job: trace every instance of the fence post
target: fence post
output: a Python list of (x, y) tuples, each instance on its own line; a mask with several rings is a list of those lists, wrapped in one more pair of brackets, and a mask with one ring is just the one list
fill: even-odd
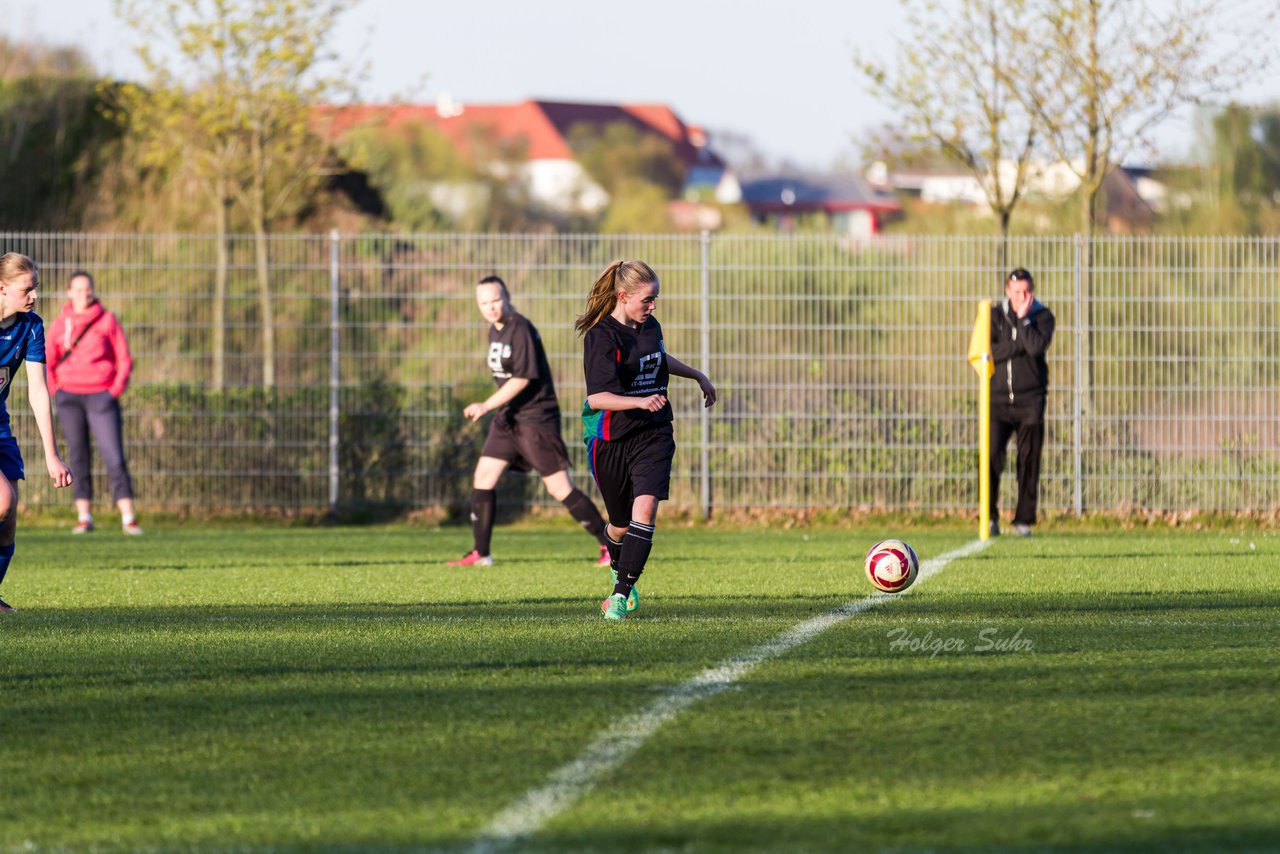
[(1084, 372), (1085, 368), (1083, 354), (1086, 330), (1083, 300), (1084, 235), (1076, 234), (1075, 239), (1075, 274), (1074, 278), (1075, 296), (1075, 340), (1073, 412), (1073, 482), (1074, 488), (1073, 507), (1076, 517), (1083, 516), (1083, 469), (1082, 464)]
[[(701, 308), (700, 331), (700, 366), (703, 373), (710, 377), (710, 303), (709, 286), (710, 278), (709, 269), (710, 259), (709, 254), (711, 236), (709, 230), (702, 230), (700, 236)], [(700, 475), (700, 499), (702, 519), (709, 519), (711, 512), (711, 495), (709, 451), (710, 435), (710, 410), (703, 405), (700, 416), (701, 446)]]
[(329, 283), (330, 333), (329, 410), (329, 513), (335, 516), (338, 512), (340, 479), (339, 462), (340, 357), (340, 234), (336, 228), (330, 231), (330, 279)]

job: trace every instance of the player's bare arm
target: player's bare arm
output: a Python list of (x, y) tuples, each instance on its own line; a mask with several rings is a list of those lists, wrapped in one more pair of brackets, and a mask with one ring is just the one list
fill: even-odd
[(41, 438), (45, 456), (47, 470), (56, 488), (61, 488), (71, 485), (73, 479), (70, 470), (61, 459), (57, 449), (54, 431), (50, 397), (47, 386), (45, 366), (43, 362), (27, 361), (27, 369), (29, 402), (33, 412)]
[(675, 376), (693, 379), (698, 383), (704, 398), (704, 408), (709, 408), (717, 402), (717, 391), (706, 375), (700, 371), (667, 354), (666, 357), (669, 373)]
[(588, 396), (587, 403), (590, 408), (603, 411), (645, 410), (651, 412), (659, 412), (667, 403), (667, 395), (657, 394), (641, 397), (630, 397), (610, 392), (599, 392)]
[(470, 404), (463, 411), (463, 415), (474, 422), (487, 413), (502, 407), (511, 401), (530, 385), (531, 380), (527, 378), (513, 377), (508, 380), (491, 395), (483, 401)]

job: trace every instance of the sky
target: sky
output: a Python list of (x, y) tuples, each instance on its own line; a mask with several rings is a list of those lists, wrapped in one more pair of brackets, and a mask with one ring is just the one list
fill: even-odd
[[(507, 103), (532, 98), (581, 101), (666, 103), (688, 124), (746, 135), (771, 160), (813, 169), (828, 168), (842, 161), (856, 163), (865, 132), (892, 120), (892, 110), (868, 92), (853, 63), (855, 50), (889, 60), (903, 17), (898, 0), (652, 0), (642, 3), (572, 0), (364, 0), (335, 30), (333, 45), (345, 62), (368, 65), (360, 95), (372, 101), (401, 97), (432, 104), (444, 93), (462, 104)], [(0, 0), (0, 24), (8, 34), (32, 33), (43, 40), (81, 45), (101, 72), (138, 79), (142, 71), (132, 52), (136, 37), (117, 20), (110, 0)], [(1186, 159), (1194, 141), (1190, 111), (1184, 111), (1157, 134), (1160, 158)], [(1279, 71), (1239, 94), (1246, 100), (1261, 101), (1280, 97)]]

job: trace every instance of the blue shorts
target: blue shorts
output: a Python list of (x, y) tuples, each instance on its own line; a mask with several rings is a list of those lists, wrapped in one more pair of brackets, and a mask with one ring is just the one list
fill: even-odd
[(2, 437), (0, 441), (0, 472), (10, 481), (24, 480), (24, 463), (17, 440), (12, 437)]

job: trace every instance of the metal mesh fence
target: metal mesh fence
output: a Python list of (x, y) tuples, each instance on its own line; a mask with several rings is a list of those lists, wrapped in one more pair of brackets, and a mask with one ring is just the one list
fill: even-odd
[[(857, 508), (961, 510), (976, 506), (976, 378), (964, 358), (977, 300), (1000, 297), (1005, 268), (1024, 265), (1036, 274), (1037, 294), (1056, 314), (1041, 504), (1058, 510), (1274, 510), (1278, 507), (1280, 242), (1265, 238), (1012, 238), (1004, 265), (999, 240), (973, 237), (888, 237), (866, 242), (814, 235), (309, 235), (269, 237), (264, 293), (252, 236), (52, 234), (3, 234), (2, 249), (32, 255), (41, 265), (45, 322), (57, 315), (67, 275), (78, 268), (94, 273), (101, 299), (124, 323), (135, 358), (134, 380), (124, 399), (127, 449), (140, 501), (149, 508), (228, 510), (461, 506), (484, 430), (466, 423), (460, 410), (493, 388), (484, 365), (486, 329), (475, 308), (473, 284), (492, 272), (506, 278), (516, 307), (540, 329), (557, 384), (576, 481), (587, 481), (578, 412), (584, 395), (580, 341), (572, 328), (593, 279), (614, 258), (643, 258), (662, 276), (659, 312), (670, 353), (708, 372), (720, 392), (720, 404), (704, 412), (694, 383), (673, 380), (678, 451), (671, 503), (683, 508)], [(7, 404), (29, 462), (26, 502), (64, 503), (44, 479), (34, 424), (20, 386)], [(500, 494), (507, 505), (549, 502), (534, 478), (507, 478)], [(269, 349), (276, 382), (263, 387)], [(275, 341), (263, 340), (267, 316)]]

